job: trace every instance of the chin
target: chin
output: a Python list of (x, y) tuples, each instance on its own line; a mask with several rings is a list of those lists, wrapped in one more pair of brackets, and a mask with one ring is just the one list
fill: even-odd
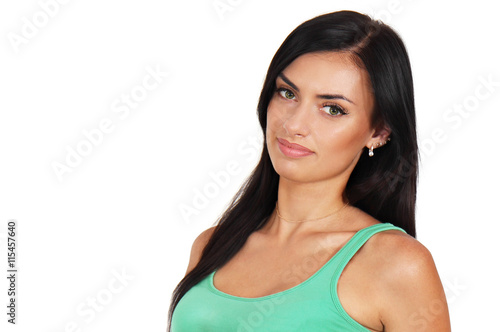
[(281, 179), (286, 179), (290, 181), (301, 183), (305, 183), (312, 182), (319, 180), (314, 172), (308, 167), (304, 167), (304, 165), (300, 165), (292, 160), (286, 160), (286, 157), (279, 158), (270, 158), (273, 165), (274, 169)]

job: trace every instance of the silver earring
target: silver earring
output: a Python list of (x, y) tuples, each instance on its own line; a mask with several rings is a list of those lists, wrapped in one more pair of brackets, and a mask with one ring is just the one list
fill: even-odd
[(368, 153), (369, 157), (373, 157), (374, 153), (373, 148), (373, 144), (370, 148)]

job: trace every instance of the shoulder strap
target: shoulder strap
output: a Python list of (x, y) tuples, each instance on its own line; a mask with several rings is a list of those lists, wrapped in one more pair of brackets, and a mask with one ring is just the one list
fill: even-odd
[(338, 264), (332, 276), (330, 288), (332, 301), (337, 311), (351, 327), (355, 328), (356, 331), (369, 331), (352, 318), (344, 309), (338, 296), (337, 289), (339, 279), (342, 272), (347, 264), (363, 245), (375, 234), (387, 230), (399, 230), (406, 233), (403, 229), (395, 226), (389, 223), (383, 223), (381, 224), (376, 224), (365, 228), (357, 232), (346, 245), (338, 260)]
[(399, 230), (405, 233), (407, 232), (403, 229), (393, 225), (389, 223), (383, 223), (379, 224), (376, 224), (365, 228), (357, 232), (353, 237), (346, 245), (339, 259), (338, 264), (333, 275), (333, 280), (338, 279), (345, 267), (352, 258), (358, 251), (371, 237), (377, 233), (388, 230)]

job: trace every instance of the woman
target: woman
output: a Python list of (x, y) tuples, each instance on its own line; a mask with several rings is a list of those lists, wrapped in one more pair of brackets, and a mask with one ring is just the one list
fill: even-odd
[(194, 242), (187, 273), (174, 292), (170, 312), (169, 330), (173, 332), (202, 331), (450, 331), (450, 324), (445, 295), (430, 253), (415, 238), (416, 161), (417, 153), (412, 77), (408, 56), (401, 40), (388, 26), (355, 12), (342, 11), (319, 16), (300, 25), (284, 41), (270, 64), (258, 104), (258, 115), (265, 139), (260, 162), (216, 226), (203, 232)]

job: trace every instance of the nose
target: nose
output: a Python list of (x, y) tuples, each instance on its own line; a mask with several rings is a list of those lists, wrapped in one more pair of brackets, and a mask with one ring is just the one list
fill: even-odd
[(289, 137), (298, 136), (304, 137), (308, 135), (310, 131), (309, 127), (310, 113), (310, 106), (304, 103), (298, 105), (293, 109), (288, 111), (286, 115), (283, 123), (283, 127), (286, 133)]

